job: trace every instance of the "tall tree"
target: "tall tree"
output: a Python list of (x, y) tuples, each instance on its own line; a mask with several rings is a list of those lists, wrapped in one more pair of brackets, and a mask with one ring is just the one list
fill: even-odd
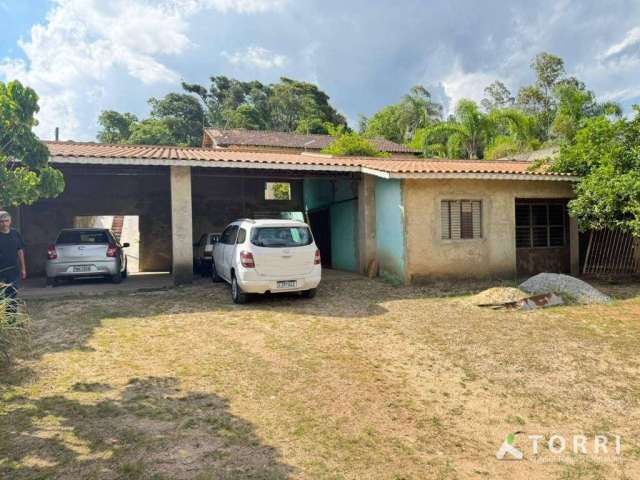
[(484, 89), (486, 97), (481, 100), (481, 104), (486, 111), (490, 112), (496, 109), (501, 109), (513, 107), (515, 100), (510, 91), (503, 82), (496, 80)]
[(198, 95), (205, 107), (207, 124), (221, 128), (249, 128), (261, 130), (296, 131), (303, 133), (326, 133), (323, 126), (327, 122), (336, 125), (346, 125), (346, 120), (329, 102), (329, 96), (315, 85), (283, 77), (277, 84), (264, 85), (257, 81), (245, 82), (223, 76), (212, 77), (209, 88), (196, 84), (183, 83), (183, 88), (188, 92)]
[(561, 58), (545, 52), (542, 52), (533, 59), (531, 66), (537, 76), (534, 85), (522, 87), (518, 94), (517, 103), (523, 110), (529, 113), (538, 115), (545, 141), (551, 134), (551, 127), (555, 113), (556, 106), (554, 92), (555, 87), (565, 74), (564, 62)]
[(32, 129), (37, 123), (35, 115), (38, 111), (38, 96), (34, 90), (24, 86), (18, 81), (10, 81), (6, 84), (0, 81), (0, 207), (6, 207), (31, 204), (40, 198), (50, 198), (58, 195), (64, 190), (64, 180), (61, 172), (49, 166), (48, 162), (49, 154), (46, 145), (39, 141)]
[(149, 103), (151, 106), (151, 118), (163, 121), (173, 138), (174, 143), (180, 145), (197, 146), (201, 145), (204, 122), (204, 110), (198, 99), (188, 94), (169, 93), (162, 99), (150, 98)]

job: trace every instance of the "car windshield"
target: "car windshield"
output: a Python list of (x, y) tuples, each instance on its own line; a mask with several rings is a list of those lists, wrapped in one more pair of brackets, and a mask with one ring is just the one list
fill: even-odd
[(59, 235), (56, 244), (106, 244), (110, 243), (107, 233), (105, 231), (85, 230), (69, 230), (67, 231), (62, 231)]
[(253, 229), (251, 237), (251, 243), (257, 246), (274, 248), (281, 247), (296, 247), (310, 245), (312, 241), (311, 233), (307, 227), (265, 227)]

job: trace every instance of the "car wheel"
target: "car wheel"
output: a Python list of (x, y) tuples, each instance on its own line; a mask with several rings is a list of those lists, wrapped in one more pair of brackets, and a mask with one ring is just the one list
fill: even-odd
[(316, 295), (317, 289), (313, 288), (315, 289), (311, 289), (307, 290), (301, 292), (301, 295), (305, 298), (306, 298), (310, 299), (315, 297)]
[(112, 274), (111, 279), (112, 283), (117, 284), (121, 283), (123, 279), (123, 276), (121, 272), (117, 273), (119, 274), (113, 275)]
[(247, 294), (243, 293), (240, 288), (237, 282), (235, 275), (232, 278), (231, 287), (231, 291), (232, 299), (235, 304), (242, 304), (246, 303), (247, 299)]
[(221, 277), (217, 274), (217, 269), (216, 271), (215, 263), (212, 263), (211, 272), (211, 278), (213, 283), (217, 283), (222, 281)]

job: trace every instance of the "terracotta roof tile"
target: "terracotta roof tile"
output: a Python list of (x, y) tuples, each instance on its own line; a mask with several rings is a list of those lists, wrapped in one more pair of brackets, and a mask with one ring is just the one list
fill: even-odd
[(266, 152), (226, 149), (167, 147), (162, 146), (126, 145), (67, 142), (45, 142), (48, 146), (51, 157), (74, 158), (160, 160), (194, 161), (288, 165), (293, 169), (297, 166), (315, 166), (365, 168), (388, 174), (439, 174), (466, 173), (489, 174), (522, 174), (534, 176), (564, 176), (561, 174), (549, 173), (542, 170), (530, 171), (532, 162), (507, 160), (467, 160), (421, 159), (412, 160), (388, 158), (364, 157), (335, 157), (317, 154)]
[[(220, 147), (235, 146), (251, 146), (316, 150), (320, 150), (328, 146), (335, 140), (331, 135), (310, 134), (301, 134), (285, 132), (249, 130), (243, 129), (234, 129), (222, 130), (214, 128), (206, 128), (205, 133)], [(396, 153), (418, 153), (415, 149), (381, 138), (373, 138), (368, 141), (381, 152)]]

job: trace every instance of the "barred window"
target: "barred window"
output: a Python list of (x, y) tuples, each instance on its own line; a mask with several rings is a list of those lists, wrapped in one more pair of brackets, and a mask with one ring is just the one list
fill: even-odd
[(477, 239), (482, 238), (482, 202), (479, 200), (443, 200), (441, 203), (441, 238), (454, 240), (465, 239)]

